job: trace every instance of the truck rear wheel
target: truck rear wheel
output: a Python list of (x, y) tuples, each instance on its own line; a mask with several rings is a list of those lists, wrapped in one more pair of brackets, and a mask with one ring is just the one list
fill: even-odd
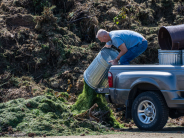
[(169, 111), (167, 106), (162, 96), (157, 93), (149, 91), (147, 92), (141, 93), (141, 94), (137, 96), (133, 103), (132, 108), (132, 116), (135, 123), (139, 129), (144, 130), (149, 130), (154, 131), (162, 129), (165, 125), (167, 123)]

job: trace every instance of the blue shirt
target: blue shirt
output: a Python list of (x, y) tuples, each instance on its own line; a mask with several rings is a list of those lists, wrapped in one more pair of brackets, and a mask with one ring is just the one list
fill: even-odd
[(136, 32), (129, 30), (115, 30), (117, 31), (113, 31), (109, 32), (109, 33), (111, 40), (112, 41), (109, 41), (105, 44), (109, 45), (113, 45), (118, 48), (121, 44), (125, 43), (125, 44), (127, 48), (128, 49), (138, 44), (139, 42), (141, 45), (143, 37), (141, 34), (140, 34)]

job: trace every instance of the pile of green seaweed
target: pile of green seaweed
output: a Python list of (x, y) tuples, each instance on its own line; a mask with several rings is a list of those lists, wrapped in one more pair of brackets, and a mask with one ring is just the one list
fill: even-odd
[[(66, 105), (68, 95), (66, 92), (61, 93), (59, 98), (54, 95), (51, 91), (47, 91), (45, 95), (34, 97), (30, 99), (25, 99), (21, 98), (9, 101), (5, 103), (0, 103), (0, 133), (7, 132), (9, 134), (22, 133), (26, 135), (32, 133), (38, 136), (46, 135), (48, 136), (75, 135), (86, 134), (84, 133), (91, 134), (97, 134), (107, 132), (109, 127), (123, 127), (115, 119), (107, 104), (103, 95), (96, 94), (93, 89), (91, 89), (85, 82), (83, 92), (79, 95), (78, 99), (74, 105)], [(101, 122), (92, 121), (87, 117), (79, 118), (79, 116), (85, 112), (87, 113), (94, 104), (95, 103), (99, 104), (97, 110), (102, 109), (110, 112), (104, 116), (105, 120), (103, 119), (104, 124)]]
[(123, 127), (115, 118), (113, 114), (111, 109), (109, 107), (104, 94), (97, 94), (94, 89), (92, 89), (84, 80), (84, 85), (82, 93), (79, 96), (77, 100), (73, 106), (72, 107), (72, 112), (76, 114), (82, 113), (87, 111), (96, 103), (98, 105), (98, 109), (100, 109), (103, 113), (107, 112), (109, 113), (105, 115), (105, 118), (104, 115), (101, 121), (106, 122), (104, 123), (109, 125), (107, 126), (113, 126), (111, 127), (119, 128)]

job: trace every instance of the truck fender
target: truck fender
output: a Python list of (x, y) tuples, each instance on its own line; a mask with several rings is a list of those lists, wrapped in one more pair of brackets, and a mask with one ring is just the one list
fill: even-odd
[(154, 80), (150, 78), (140, 78), (136, 80), (131, 84), (130, 90), (131, 89), (135, 88), (133, 87), (141, 83), (148, 83), (153, 85), (157, 87), (158, 89), (159, 87), (158, 83)]
[(178, 89), (175, 87), (177, 87), (175, 81), (176, 83), (176, 79), (175, 77), (172, 73), (168, 72), (154, 71), (135, 71), (133, 72), (123, 72), (117, 75), (115, 81), (116, 83), (114, 84), (119, 85), (116, 87), (121, 87), (121, 89), (130, 89), (130, 90), (136, 85), (142, 83), (147, 83), (155, 85), (158, 89), (163, 90), (174, 90)]
[[(175, 82), (175, 78), (173, 74), (168, 72), (156, 72), (148, 74), (145, 72), (140, 72), (136, 74), (138, 74), (140, 75), (140, 77), (134, 80), (130, 86), (130, 91), (127, 98), (128, 98), (126, 102), (126, 117), (129, 118), (131, 117), (131, 108), (133, 101), (133, 100), (137, 94), (137, 92), (134, 88), (140, 84), (144, 84), (146, 83), (150, 85), (151, 85), (160, 91), (165, 90), (175, 90), (176, 88)], [(162, 94), (163, 97), (166, 98), (165, 95)], [(144, 73), (144, 77), (142, 76)]]

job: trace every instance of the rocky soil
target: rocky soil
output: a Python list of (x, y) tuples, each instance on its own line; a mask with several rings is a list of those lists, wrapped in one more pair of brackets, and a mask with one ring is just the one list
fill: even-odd
[[(183, 24), (183, 8), (181, 0), (136, 0), (132, 1), (124, 0), (98, 0), (94, 1), (86, 0), (66, 0), (62, 1), (52, 0), (7, 0), (1, 0), (0, 15), (0, 63), (1, 67), (0, 74), (0, 102), (5, 102), (9, 99), (13, 99), (18, 97), (27, 97), (32, 95), (35, 96), (43, 92), (48, 87), (60, 92), (67, 92), (76, 94), (80, 93), (83, 87), (83, 73), (95, 57), (104, 44), (99, 42), (95, 37), (96, 32), (100, 27), (109, 31), (119, 29), (128, 29), (136, 31), (142, 34), (148, 41), (148, 49), (141, 55), (132, 61), (132, 64), (153, 64), (158, 62), (157, 49), (159, 48), (158, 41), (158, 31), (161, 26), (174, 25)], [(72, 85), (68, 86), (68, 81), (70, 81)], [(11, 92), (16, 90), (16, 94)], [(25, 85), (30, 88), (25, 88)], [(24, 96), (21, 96), (21, 92)]]

